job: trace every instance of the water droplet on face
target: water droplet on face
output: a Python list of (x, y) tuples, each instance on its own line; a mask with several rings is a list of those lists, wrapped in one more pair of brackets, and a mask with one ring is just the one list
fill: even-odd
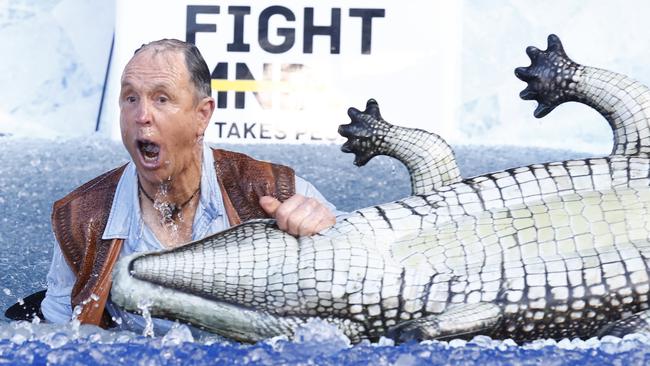
[(143, 130), (143, 135), (146, 136), (151, 136), (153, 135), (153, 131), (151, 127), (145, 127)]

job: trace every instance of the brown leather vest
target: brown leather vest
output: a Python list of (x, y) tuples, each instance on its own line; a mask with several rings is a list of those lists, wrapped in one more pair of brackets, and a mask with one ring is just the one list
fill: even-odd
[[(81, 186), (54, 204), (52, 214), (52, 228), (66, 261), (77, 277), (71, 295), (71, 301), (73, 309), (78, 305), (83, 305), (78, 318), (82, 323), (99, 325), (105, 328), (112, 323), (110, 317), (104, 308), (110, 292), (112, 269), (120, 253), (123, 239), (105, 240), (101, 238), (105, 229), (116, 189), (125, 167), (124, 165), (99, 176)], [(292, 168), (256, 160), (244, 154), (217, 149), (213, 149), (215, 168), (230, 225), (236, 225), (251, 219), (269, 217), (258, 203), (260, 196), (269, 195), (284, 201), (295, 193), (295, 177)]]

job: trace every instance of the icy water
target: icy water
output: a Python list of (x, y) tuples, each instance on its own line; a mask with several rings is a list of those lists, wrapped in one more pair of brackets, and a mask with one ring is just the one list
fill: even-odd
[[(321, 322), (314, 322), (300, 329), (295, 339), (277, 338), (251, 345), (238, 344), (213, 336), (193, 337), (187, 327), (180, 325), (162, 337), (149, 337), (127, 332), (112, 332), (73, 323), (63, 326), (39, 323), (10, 322), (2, 317), (0, 321), (0, 364), (131, 365), (224, 364), (405, 365), (436, 364), (583, 365), (620, 364), (639, 365), (650, 363), (650, 337), (642, 334), (599, 340), (542, 340), (517, 346), (513, 341), (495, 341), (485, 337), (476, 337), (472, 341), (428, 342), (394, 345), (386, 338), (375, 344), (365, 343), (352, 346), (347, 339), (334, 328)], [(0, 308), (4, 309), (24, 296), (43, 288), (54, 242), (49, 222), (52, 203), (78, 185), (109, 169), (126, 162), (127, 156), (121, 144), (97, 138), (60, 141), (20, 139), (0, 136), (0, 296)], [(340, 153), (337, 146), (221, 146), (251, 154), (256, 157), (293, 166), (298, 174), (309, 180), (340, 209), (349, 210), (398, 199), (409, 194), (409, 182), (406, 168), (388, 158), (378, 157), (363, 168), (352, 166), (352, 155)], [(463, 176), (470, 176), (525, 164), (586, 156), (582, 154), (553, 150), (494, 147), (458, 146), (455, 150)]]

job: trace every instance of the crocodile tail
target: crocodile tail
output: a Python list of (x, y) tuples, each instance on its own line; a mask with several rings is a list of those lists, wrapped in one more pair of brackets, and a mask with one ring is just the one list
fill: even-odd
[(515, 69), (515, 75), (521, 80), (526, 82), (528, 86), (520, 92), (520, 97), (525, 100), (536, 100), (538, 105), (534, 112), (535, 118), (542, 118), (563, 102), (576, 100), (575, 86), (576, 82), (575, 75), (583, 67), (570, 59), (566, 54), (558, 36), (551, 34), (548, 38), (548, 44), (547, 49), (543, 51), (533, 46), (527, 47), (526, 52), (532, 63), (527, 67), (519, 67)]

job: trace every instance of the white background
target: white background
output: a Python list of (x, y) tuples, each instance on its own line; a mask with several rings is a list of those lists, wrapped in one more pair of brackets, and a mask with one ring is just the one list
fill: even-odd
[[(297, 88), (288, 98), (305, 109), (279, 109), (276, 98), (272, 109), (261, 109), (251, 93), (246, 94), (246, 109), (234, 109), (234, 92), (228, 92), (228, 109), (216, 109), (213, 121), (265, 123), (284, 129), (289, 136), (277, 142), (313, 142), (307, 135), (336, 137), (337, 126), (347, 121), (346, 110), (351, 104), (361, 108), (369, 97), (377, 99), (382, 107), (403, 120), (403, 124), (425, 128), (435, 121), (444, 128), (453, 126), (455, 107), (459, 102), (460, 79), (459, 57), (460, 33), (460, 5), (447, 6), (424, 0), (411, 2), (347, 0), (321, 2), (307, 1), (266, 1), (243, 2), (251, 7), (251, 14), (245, 17), (244, 41), (250, 44), (250, 52), (227, 53), (227, 44), (233, 40), (233, 18), (227, 11), (227, 5), (242, 5), (242, 1), (178, 1), (172, 2), (123, 0), (117, 2), (116, 50), (110, 81), (109, 105), (116, 105), (121, 70), (139, 46), (151, 40), (162, 38), (175, 38), (185, 40), (186, 5), (220, 5), (220, 14), (203, 14), (197, 17), (197, 23), (216, 24), (217, 33), (197, 33), (196, 42), (211, 70), (220, 62), (229, 62), (230, 79), (234, 79), (235, 62), (246, 62), (256, 78), (260, 79), (262, 64), (300, 63), (309, 69), (294, 77)], [(278, 26), (295, 28), (296, 37), (294, 46), (287, 53), (269, 54), (258, 45), (258, 20), (260, 12), (271, 5), (284, 5), (295, 14), (296, 20), (288, 23), (281, 15), (270, 19), (269, 34), (273, 36)], [(330, 37), (314, 36), (313, 53), (303, 53), (304, 7), (314, 7), (314, 24), (331, 25), (331, 8), (341, 8), (341, 41), (340, 54), (330, 54)], [(372, 19), (372, 54), (361, 55), (361, 18), (348, 16), (350, 8), (385, 9), (385, 17)], [(248, 139), (220, 139), (215, 125), (208, 129), (206, 139), (213, 141), (242, 142), (276, 142), (272, 140)], [(105, 116), (106, 125), (111, 125), (110, 135), (119, 139), (117, 109)], [(428, 105), (430, 116), (422, 121), (421, 112), (411, 106)], [(449, 136), (451, 130), (438, 132)], [(306, 132), (299, 136), (294, 132)], [(279, 92), (272, 97), (281, 97)]]
[[(645, 21), (650, 15), (650, 3), (641, 0), (616, 3), (609, 1), (498, 1), (463, 1), (450, 12), (458, 17), (444, 18), (439, 13), (445, 10), (412, 12), (404, 27), (413, 27), (412, 38), (401, 43), (393, 44), (380, 54), (392, 67), (370, 64), (367, 69), (380, 69), (386, 72), (385, 82), (366, 96), (342, 97), (337, 102), (344, 107), (329, 108), (323, 113), (330, 113), (335, 124), (346, 123), (345, 109), (350, 105), (362, 107), (367, 96), (379, 99), (385, 119), (395, 123), (423, 126), (441, 134), (453, 143), (496, 144), (555, 147), (607, 153), (611, 147), (611, 134), (605, 122), (594, 112), (583, 106), (569, 104), (558, 108), (543, 120), (533, 119), (534, 102), (519, 100), (518, 93), (526, 85), (514, 77), (513, 68), (530, 64), (523, 50), (530, 44), (544, 49), (548, 33), (557, 33), (563, 41), (567, 52), (575, 61), (624, 73), (650, 85), (650, 34)], [(112, 1), (51, 0), (47, 1), (0, 1), (0, 46), (3, 51), (0, 66), (0, 133), (22, 136), (55, 138), (76, 136), (94, 133), (108, 54), (115, 21), (115, 5)], [(438, 79), (433, 76), (420, 80), (403, 72), (415, 55), (426, 55), (434, 48), (425, 41), (432, 33), (437, 37), (448, 35), (457, 43), (458, 57), (446, 55), (458, 69), (457, 74), (445, 74)], [(130, 1), (121, 10), (147, 5), (133, 15), (144, 25), (131, 31), (144, 38), (160, 38), (149, 33), (144, 21), (153, 16), (158, 3)], [(115, 135), (111, 127), (117, 115), (117, 105), (107, 99), (100, 129), (105, 136)], [(417, 98), (401, 98), (403, 88), (423, 88)], [(354, 1), (358, 7), (389, 7), (388, 2)], [(374, 19), (373, 50), (381, 44), (377, 39), (382, 19)], [(443, 107), (435, 107), (439, 99), (425, 94), (447, 96)], [(397, 8), (405, 10), (420, 2), (408, 1)], [(353, 3), (329, 3), (347, 10)], [(445, 19), (457, 19), (444, 31)], [(453, 2), (436, 2), (441, 9)], [(165, 24), (170, 32), (177, 32), (173, 25)], [(261, 2), (254, 2), (253, 8), (262, 7)], [(391, 79), (395, 74), (405, 76)]]

